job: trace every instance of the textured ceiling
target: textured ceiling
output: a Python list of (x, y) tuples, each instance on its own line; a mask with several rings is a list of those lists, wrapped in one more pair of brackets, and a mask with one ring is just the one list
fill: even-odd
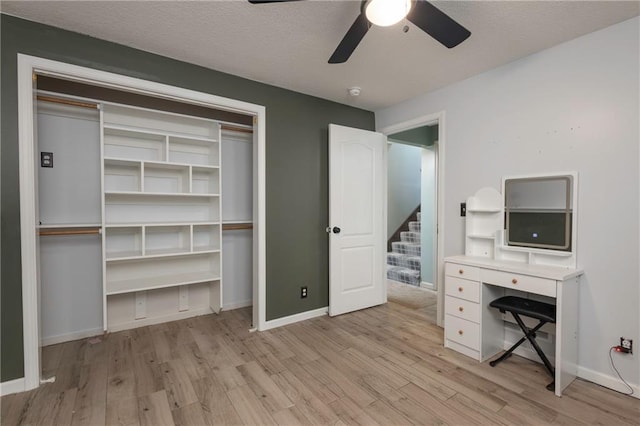
[[(252, 5), (243, 0), (224, 1), (43, 1), (1, 1), (1, 12), (59, 27), (277, 86), (371, 110), (377, 110), (463, 79), (579, 36), (640, 15), (640, 1), (494, 1), (438, 1), (432, 2), (472, 32), (471, 37), (454, 49), (448, 50), (409, 22), (409, 33), (402, 32), (403, 23), (390, 27), (372, 27), (347, 63), (330, 65), (327, 60), (359, 12), (360, 1), (305, 1), (259, 5)], [(348, 96), (347, 88), (361, 86), (361, 95), (356, 98)]]

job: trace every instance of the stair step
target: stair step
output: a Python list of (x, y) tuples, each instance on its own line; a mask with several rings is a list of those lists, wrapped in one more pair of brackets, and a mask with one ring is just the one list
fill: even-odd
[(405, 231), (400, 233), (400, 237), (402, 242), (420, 243), (420, 232)]
[(414, 256), (406, 254), (396, 253), (391, 252), (387, 254), (387, 265), (390, 267), (400, 267), (417, 271), (421, 271), (421, 258), (418, 256)]
[(387, 269), (387, 278), (396, 281), (416, 286), (420, 286), (420, 272), (400, 267), (391, 267)]
[(420, 232), (421, 229), (420, 222), (412, 221), (410, 221), (408, 225), (409, 227), (409, 231), (414, 232)]
[(403, 259), (406, 255), (404, 254), (392, 252), (388, 252), (387, 255), (387, 265), (394, 266), (403, 266), (403, 263), (404, 259)]
[(421, 256), (421, 248), (420, 244), (411, 243), (405, 242), (392, 242), (392, 251), (396, 253), (413, 255), (414, 256)]
[(417, 212), (417, 221), (420, 222), (421, 220), (421, 212)]

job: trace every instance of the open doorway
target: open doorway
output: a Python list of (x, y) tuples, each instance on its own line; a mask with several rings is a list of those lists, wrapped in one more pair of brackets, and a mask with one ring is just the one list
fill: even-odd
[(437, 161), (438, 123), (435, 122), (388, 134), (387, 203), (387, 296), (388, 300), (418, 311), (431, 323), (437, 323), (437, 277), (436, 273), (437, 257)]

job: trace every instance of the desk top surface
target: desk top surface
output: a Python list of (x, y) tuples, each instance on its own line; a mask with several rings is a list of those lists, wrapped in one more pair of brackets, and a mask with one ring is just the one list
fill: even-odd
[(554, 279), (552, 280), (564, 281), (582, 275), (584, 271), (580, 269), (576, 269), (545, 265), (530, 264), (510, 261), (498, 260), (482, 257), (476, 257), (460, 255), (447, 257), (443, 261), (453, 263), (466, 265), (500, 271), (515, 273), (543, 278)]

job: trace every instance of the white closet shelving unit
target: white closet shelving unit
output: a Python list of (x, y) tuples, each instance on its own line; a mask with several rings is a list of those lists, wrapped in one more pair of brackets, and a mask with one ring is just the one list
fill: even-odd
[(221, 155), (221, 132), (219, 122), (200, 118), (106, 103), (102, 110), (103, 197), (104, 317), (105, 330), (113, 331), (211, 312), (219, 312), (222, 306), (221, 181), (220, 161)]

